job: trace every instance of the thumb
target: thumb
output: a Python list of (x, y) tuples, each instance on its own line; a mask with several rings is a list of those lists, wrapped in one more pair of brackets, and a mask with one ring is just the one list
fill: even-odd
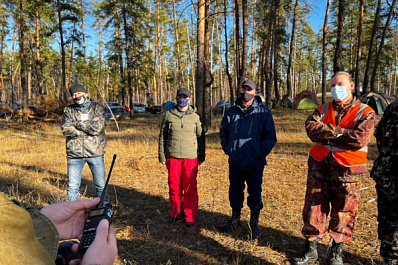
[(101, 220), (97, 228), (96, 233), (95, 239), (93, 243), (98, 240), (98, 241), (102, 242), (106, 242), (107, 240), (108, 235), (109, 231), (109, 221), (106, 219), (102, 219), (104, 220)]

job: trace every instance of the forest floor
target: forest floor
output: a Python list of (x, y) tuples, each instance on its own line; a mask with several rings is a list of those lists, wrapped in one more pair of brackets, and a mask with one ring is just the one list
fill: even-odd
[[(169, 208), (167, 176), (167, 168), (157, 161), (157, 144), (161, 115), (145, 114), (119, 122), (119, 132), (113, 122), (109, 122), (107, 128), (108, 144), (105, 156), (107, 174), (114, 153), (118, 155), (109, 185), (109, 196), (116, 209), (113, 224), (117, 233), (119, 253), (116, 264), (252, 264), (290, 264), (288, 260), (302, 252), (305, 242), (300, 232), (302, 225), (301, 211), (303, 206), (306, 183), (308, 153), (312, 145), (305, 132), (304, 122), (310, 111), (273, 110), (277, 133), (278, 142), (268, 158), (268, 164), (264, 172), (263, 195), (264, 208), (261, 213), (260, 224), (263, 236), (258, 242), (251, 242), (248, 222), (250, 213), (246, 203), (243, 209), (243, 226), (238, 232), (226, 234), (216, 230), (229, 219), (230, 211), (228, 196), (228, 166), (227, 157), (221, 149), (218, 131), (221, 117), (215, 117), (212, 126), (206, 134), (207, 154), (206, 161), (200, 166), (198, 177), (199, 209), (195, 226), (187, 229), (183, 223), (168, 224)], [(10, 197), (36, 204), (47, 204), (66, 200), (67, 178), (67, 167), (65, 151), (65, 140), (58, 124), (10, 122), (0, 119), (0, 190)], [(376, 193), (368, 172), (363, 183), (356, 232), (352, 241), (344, 246), (344, 264), (382, 264), (378, 251)], [(86, 165), (83, 175), (81, 198), (92, 198), (95, 194), (91, 173)], [(320, 260), (318, 264), (324, 264), (332, 239), (326, 234), (319, 245)], [(375, 148), (375, 139), (371, 140), (369, 156), (368, 171), (377, 155)]]

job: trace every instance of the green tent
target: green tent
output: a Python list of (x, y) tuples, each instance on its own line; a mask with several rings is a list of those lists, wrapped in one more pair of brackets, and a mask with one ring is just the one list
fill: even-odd
[(372, 108), (374, 109), (375, 113), (379, 115), (384, 113), (384, 111), (389, 104), (393, 102), (397, 99), (396, 96), (392, 95), (386, 95), (382, 93), (372, 92), (370, 92), (360, 97), (360, 101), (368, 105)]
[(312, 99), (308, 98), (303, 98), (299, 103), (297, 107), (297, 109), (304, 110), (312, 109), (316, 109), (318, 106)]

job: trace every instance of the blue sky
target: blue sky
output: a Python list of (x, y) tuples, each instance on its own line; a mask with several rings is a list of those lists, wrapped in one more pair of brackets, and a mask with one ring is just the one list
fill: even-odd
[(312, 6), (312, 11), (309, 15), (309, 20), (315, 32), (317, 32), (317, 33), (322, 29), (324, 21), (326, 8), (327, 1), (325, 0), (312, 0), (310, 2)]

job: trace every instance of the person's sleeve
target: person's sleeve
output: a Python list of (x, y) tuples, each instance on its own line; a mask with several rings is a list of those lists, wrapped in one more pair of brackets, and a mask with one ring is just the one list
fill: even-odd
[(314, 109), (316, 110), (310, 115), (309, 116), (305, 122), (305, 126), (307, 134), (311, 141), (314, 142), (327, 143), (327, 141), (334, 137), (336, 137), (339, 133), (339, 128), (336, 127), (330, 124), (326, 124), (321, 121), (321, 118), (320, 113), (318, 109)]
[(99, 120), (97, 121), (90, 120), (86, 121), (77, 121), (76, 124), (76, 129), (80, 130), (86, 134), (96, 136), (102, 134), (105, 129), (106, 123), (105, 112), (105, 108), (101, 105), (98, 104), (95, 108), (95, 117), (99, 117)]
[(82, 131), (77, 129), (76, 127), (72, 125), (73, 120), (74, 121), (70, 112), (68, 108), (67, 107), (64, 111), (62, 119), (62, 124), (61, 126), (62, 132), (65, 137), (69, 137), (73, 138), (74, 137), (78, 137), (84, 135), (84, 131), (83, 133)]
[(375, 124), (375, 113), (373, 110), (362, 116), (353, 129), (348, 129), (337, 127), (336, 128), (340, 128), (339, 134), (335, 137), (329, 140), (329, 144), (341, 148), (351, 150), (356, 150), (360, 149), (368, 144), (373, 136)]
[(224, 152), (224, 153), (228, 155), (227, 151), (226, 153), (226, 149), (229, 139), (228, 122), (229, 119), (227, 113), (228, 112), (225, 112), (223, 118), (221, 122), (220, 131), (220, 135), (221, 145)]
[(159, 162), (163, 163), (164, 162), (166, 161), (165, 152), (166, 154), (165, 149), (166, 144), (165, 142), (167, 139), (168, 135), (168, 127), (167, 118), (166, 120), (167, 113), (165, 113), (161, 123), (159, 136), (158, 147), (158, 156)]
[(198, 160), (202, 162), (206, 161), (205, 160), (206, 155), (205, 152), (206, 147), (205, 140), (205, 131), (203, 123), (200, 115), (198, 113), (198, 119), (196, 131), (197, 136), (198, 148)]
[(265, 118), (264, 123), (262, 134), (261, 145), (261, 152), (266, 156), (269, 154), (275, 145), (277, 141), (276, 132), (273, 117), (271, 111), (268, 110), (268, 112)]
[(55, 260), (57, 253), (58, 249), (58, 245), (60, 238), (59, 234), (55, 226), (49, 218), (41, 213), (40, 214), (41, 205), (32, 205), (25, 203), (20, 202), (16, 200), (12, 200), (12, 202), (27, 211), (30, 215), (33, 226), (34, 233), (37, 240), (46, 251), (51, 258), (51, 260)]

